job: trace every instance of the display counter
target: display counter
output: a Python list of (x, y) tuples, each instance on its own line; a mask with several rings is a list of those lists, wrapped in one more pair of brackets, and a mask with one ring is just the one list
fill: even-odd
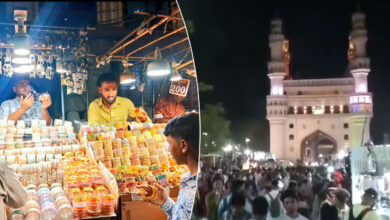
[(71, 123), (55, 120), (54, 126), (46, 126), (46, 121), (30, 121), (0, 121), (0, 158), (4, 159), (17, 175), (20, 181), (27, 191), (27, 202), (25, 206), (17, 209), (6, 208), (8, 219), (16, 219), (25, 217), (29, 219), (65, 219), (104, 218), (116, 216), (115, 209), (117, 205), (117, 198), (113, 189), (109, 184), (108, 177), (96, 163), (93, 157), (86, 155), (86, 145), (82, 143), (77, 138)]

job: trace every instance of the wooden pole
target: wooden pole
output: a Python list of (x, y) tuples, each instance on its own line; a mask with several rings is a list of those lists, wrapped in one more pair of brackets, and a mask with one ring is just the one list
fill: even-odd
[[(130, 37), (136, 33), (137, 31), (143, 27), (146, 22), (147, 24), (148, 23), (153, 20), (157, 16), (152, 16), (148, 18), (145, 23), (144, 23), (143, 23), (135, 29), (128, 34), (117, 43), (105, 53), (105, 55), (110, 54), (108, 55), (112, 55), (121, 49), (120, 45), (124, 42)], [(120, 48), (117, 48), (118, 47)], [(116, 48), (118, 49), (115, 49)]]
[(181, 69), (188, 65), (193, 63), (193, 59), (190, 60), (186, 62), (187, 63), (181, 64), (181, 65), (177, 67), (177, 70)]
[(131, 52), (126, 55), (126, 57), (128, 57), (133, 54), (143, 49), (156, 43), (157, 42), (162, 40), (168, 37), (181, 31), (185, 29), (184, 25), (183, 27), (181, 27), (161, 37), (157, 38), (157, 39), (152, 41), (145, 45), (138, 48)]
[(182, 20), (182, 18), (180, 17), (176, 17), (167, 15), (159, 14), (154, 14), (147, 12), (143, 12), (135, 11), (132, 13), (136, 14), (145, 15), (152, 16), (154, 15), (158, 17), (167, 18), (174, 20)]
[[(109, 55), (112, 55), (116, 53), (124, 48), (137, 40), (142, 37), (146, 35), (150, 31), (144, 31), (144, 32), (127, 42), (125, 43), (121, 46), (114, 50), (109, 53)], [(168, 18), (164, 18), (157, 23), (151, 27), (150, 26), (149, 30), (153, 30), (155, 29), (170, 19)], [(176, 9), (173, 14), (177, 14), (175, 13), (179, 12), (179, 9)]]
[[(162, 51), (177, 45), (184, 42), (188, 40), (188, 37), (186, 37), (182, 39), (171, 44), (164, 47), (159, 50)], [(144, 56), (145, 57), (149, 58), (149, 56), (154, 55), (154, 52), (151, 52)], [(154, 59), (153, 56), (150, 58)]]

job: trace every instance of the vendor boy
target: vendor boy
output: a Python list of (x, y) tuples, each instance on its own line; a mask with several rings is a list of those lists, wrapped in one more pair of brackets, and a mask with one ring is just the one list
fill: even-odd
[(129, 117), (139, 122), (152, 122), (147, 116), (138, 116), (136, 117), (134, 113), (135, 107), (132, 101), (126, 98), (117, 96), (118, 90), (118, 80), (116, 76), (109, 73), (105, 73), (100, 75), (97, 81), (98, 90), (101, 95), (102, 96), (96, 99), (90, 104), (88, 112), (88, 121), (93, 125), (106, 125), (107, 123), (111, 123), (127, 121)]
[(187, 174), (183, 175), (183, 179), (180, 182), (180, 190), (176, 203), (170, 198), (164, 187), (157, 184), (153, 185), (157, 188), (157, 197), (153, 200), (146, 200), (153, 204), (158, 205), (166, 212), (169, 220), (190, 219), (193, 207), (196, 192), (199, 156), (199, 113), (186, 113), (170, 120), (166, 126), (164, 133), (167, 137), (167, 141), (169, 144), (169, 150), (172, 156), (179, 165), (186, 165), (190, 171)]
[(0, 107), (0, 120), (4, 119), (16, 121), (19, 120), (46, 120), (47, 125), (51, 124), (51, 118), (48, 111), (48, 107), (52, 105), (50, 94), (44, 97), (40, 97), (40, 101), (34, 99), (34, 97), (31, 93), (31, 87), (29, 81), (26, 79), (21, 79), (14, 85), (13, 90), (16, 95), (14, 99), (4, 101)]

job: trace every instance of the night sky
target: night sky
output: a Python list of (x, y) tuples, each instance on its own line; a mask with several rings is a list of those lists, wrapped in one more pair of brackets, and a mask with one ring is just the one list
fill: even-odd
[[(184, 0), (178, 0), (179, 4), (186, 21), (192, 21), (194, 28), (194, 33), (190, 36), (199, 80), (214, 85), (214, 93), (200, 93), (200, 101), (202, 106), (206, 103), (216, 103), (221, 102), (226, 109), (225, 117), (231, 121), (232, 138), (237, 142), (243, 142), (246, 136), (251, 138), (251, 146), (262, 149), (268, 149), (269, 134), (266, 116), (266, 96), (269, 92), (269, 81), (267, 75), (267, 62), (269, 58), (268, 36), (269, 32), (269, 23), (276, 11), (283, 20), (283, 29), (285, 36), (290, 42), (291, 64), (291, 74), (294, 79), (301, 79), (339, 77), (351, 76), (348, 70), (347, 50), (349, 33), (351, 29), (351, 14), (356, 8), (356, 1), (240, 1), (230, 0), (220, 1), (198, 0), (194, 1)], [(390, 70), (390, 1), (360, 1), (361, 10), (366, 13), (366, 27), (368, 31), (367, 53), (371, 60), (371, 72), (369, 76), (369, 90), (373, 93), (374, 105), (374, 117), (371, 123), (371, 135), (375, 144), (383, 144), (383, 133), (390, 133), (390, 104), (389, 100)]]

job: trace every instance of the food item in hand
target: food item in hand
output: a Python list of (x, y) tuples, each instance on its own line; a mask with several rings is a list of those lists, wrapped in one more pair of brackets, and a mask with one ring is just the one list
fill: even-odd
[(157, 188), (155, 186), (151, 186), (150, 185), (146, 186), (140, 186), (140, 194), (146, 199), (148, 199), (155, 200), (157, 196)]

